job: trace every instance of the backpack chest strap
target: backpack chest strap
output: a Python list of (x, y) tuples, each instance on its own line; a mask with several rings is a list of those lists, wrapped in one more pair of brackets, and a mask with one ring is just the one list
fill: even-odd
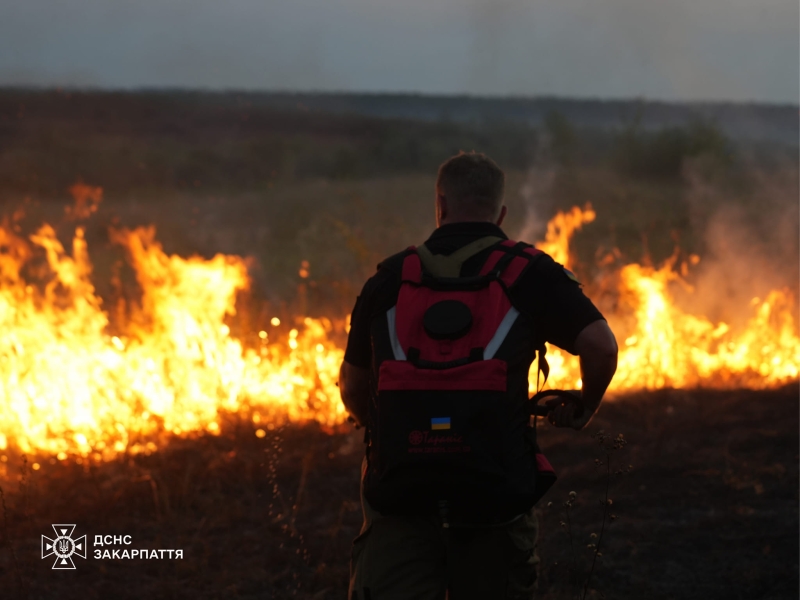
[(423, 271), (438, 279), (453, 281), (459, 279), (463, 263), (487, 248), (497, 245), (497, 249), (491, 253), (481, 269), (478, 277), (485, 277), (495, 273), (507, 288), (512, 287), (534, 257), (543, 253), (541, 251), (522, 243), (491, 236), (486, 236), (470, 243), (450, 255), (434, 255), (424, 244), (419, 247), (410, 246), (402, 267), (402, 281), (421, 285), (423, 277)]
[(487, 248), (503, 241), (503, 238), (495, 236), (488, 236), (478, 239), (466, 245), (449, 255), (432, 254), (425, 244), (415, 249), (425, 270), (436, 278), (455, 278), (459, 277), (464, 262)]

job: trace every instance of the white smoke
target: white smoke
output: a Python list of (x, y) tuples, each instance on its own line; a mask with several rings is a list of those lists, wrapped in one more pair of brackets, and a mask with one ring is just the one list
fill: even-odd
[(770, 290), (789, 288), (796, 296), (800, 288), (800, 206), (798, 202), (798, 168), (788, 166), (766, 172), (750, 167), (751, 191), (741, 198), (726, 197), (723, 192), (707, 184), (698, 176), (688, 172), (689, 189), (688, 198), (692, 218), (703, 233), (705, 249), (699, 264), (691, 269), (689, 280), (694, 284), (694, 292), (681, 300), (690, 303), (693, 310), (714, 320), (739, 323), (752, 314), (749, 308), (751, 300), (757, 297), (763, 299)]

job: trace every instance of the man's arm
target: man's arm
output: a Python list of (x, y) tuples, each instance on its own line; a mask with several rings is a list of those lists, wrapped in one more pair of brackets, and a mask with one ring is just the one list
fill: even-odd
[(558, 404), (548, 417), (551, 423), (559, 427), (570, 427), (581, 430), (590, 420), (598, 408), (604, 394), (614, 375), (617, 365), (618, 346), (614, 335), (605, 320), (601, 319), (588, 324), (578, 335), (574, 344), (574, 348), (580, 359), (582, 386), (581, 397), (584, 411), (578, 418), (574, 416), (574, 406), (570, 404), (561, 405), (561, 400), (553, 403)]
[(370, 395), (369, 369), (364, 368), (353, 365), (345, 360), (341, 365), (339, 377), (339, 388), (343, 402), (348, 411), (354, 419), (358, 428), (367, 424)]
[(375, 306), (392, 305), (388, 302), (399, 287), (399, 273), (402, 267), (403, 254), (398, 254), (379, 265), (378, 272), (366, 282), (356, 302), (351, 315), (350, 328), (344, 359), (340, 369), (339, 386), (343, 404), (358, 426), (366, 426), (368, 419), (368, 411), (371, 394), (371, 371), (370, 367), (372, 360), (371, 323), (375, 310)]

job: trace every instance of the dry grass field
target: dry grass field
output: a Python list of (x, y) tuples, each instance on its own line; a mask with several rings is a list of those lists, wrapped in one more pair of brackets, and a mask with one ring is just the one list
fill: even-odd
[[(603, 310), (615, 310), (617, 298), (602, 295), (603, 260), (659, 265), (669, 257), (702, 257), (683, 285), (674, 282), (675, 302), (714, 321), (741, 322), (752, 297), (780, 288), (798, 298), (798, 146), (779, 141), (746, 144), (726, 138), (712, 123), (698, 121), (659, 130), (638, 128), (635, 117), (599, 127), (578, 126), (555, 111), (540, 125), (503, 122), (465, 123), (326, 113), (316, 110), (259, 105), (234, 95), (128, 94), (111, 95), (0, 90), (0, 196), (4, 230), (25, 238), (47, 222), (68, 250), (77, 224), (64, 210), (72, 203), (68, 189), (77, 182), (103, 187), (103, 199), (94, 215), (82, 222), (92, 267), (91, 280), (114, 328), (117, 300), (135, 301), (143, 292), (110, 229), (153, 225), (167, 255), (211, 257), (219, 253), (242, 256), (252, 283), (225, 324), (245, 346), (256, 345), (273, 316), (289, 324), (298, 316), (341, 318), (348, 313), (361, 286), (380, 259), (426, 237), (433, 226), (433, 183), (437, 164), (460, 149), (487, 151), (507, 170), (508, 234), (535, 241), (556, 211), (591, 203), (598, 217), (575, 235), (570, 246), (576, 271)], [(125, 451), (110, 461), (20, 452), (2, 421), (8, 445), (0, 448), (0, 599), (229, 598), (333, 600), (346, 597), (350, 543), (361, 525), (357, 491), (363, 434), (344, 425), (332, 433), (313, 422), (271, 427), (220, 409), (218, 436), (195, 432), (161, 436), (157, 450), (141, 455)], [(606, 482), (613, 502), (587, 599), (786, 599), (798, 597), (798, 514), (798, 387), (796, 382), (770, 390), (664, 389), (612, 395), (585, 432), (562, 431), (540, 423), (540, 441), (560, 479), (540, 505), (540, 599), (569, 599), (582, 593), (594, 552), (589, 546), (600, 532)], [(75, 559), (76, 571), (52, 570), (52, 559), (41, 560), (41, 535), (52, 535), (51, 523), (77, 523), (76, 535), (131, 535), (131, 549), (183, 549), (183, 560)], [(614, 467), (628, 472), (607, 478), (594, 460), (605, 458), (592, 435), (601, 429), (628, 442), (612, 456)], [(37, 256), (22, 273), (35, 286), (47, 286)], [(565, 530), (565, 503), (571, 490), (578, 494)], [(287, 342), (289, 326), (282, 326), (275, 341)], [(8, 258), (8, 242), (2, 242), (0, 256)], [(331, 339), (342, 346), (341, 331)]]
[[(259, 440), (251, 423), (230, 422), (221, 436), (210, 436), (191, 441), (177, 440), (153, 456), (91, 467), (45, 463), (39, 471), (24, 470), (24, 478), (4, 485), (6, 497), (0, 572), (5, 597), (46, 599), (221, 598), (345, 598), (349, 545), (361, 525), (357, 480), (363, 448), (359, 433), (328, 435), (311, 426), (281, 428)], [(614, 521), (609, 524), (588, 597), (621, 599), (793, 599), (798, 586), (798, 389), (796, 385), (770, 392), (662, 391), (629, 395), (607, 403), (587, 430), (579, 433), (541, 426), (540, 439), (560, 478), (540, 506), (540, 598), (569, 599), (582, 589), (593, 553), (587, 546), (601, 527), (605, 476), (593, 461), (603, 457), (591, 435), (600, 429), (626, 437), (628, 446), (613, 456), (614, 467), (632, 470), (611, 480)], [(51, 571), (50, 560), (39, 560), (39, 538), (66, 516), (79, 525), (79, 534), (131, 534), (134, 548), (184, 548), (184, 560), (76, 560), (76, 571)], [(571, 512), (573, 557), (570, 536), (559, 523), (565, 519), (563, 503), (571, 490), (578, 494)], [(23, 472), (23, 463), (15, 456), (9, 464), (13, 472)]]

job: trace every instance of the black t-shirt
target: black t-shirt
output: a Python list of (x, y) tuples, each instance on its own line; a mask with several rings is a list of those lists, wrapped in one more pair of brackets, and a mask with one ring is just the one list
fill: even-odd
[[(574, 354), (574, 342), (580, 332), (589, 324), (604, 317), (583, 293), (579, 283), (570, 276), (564, 267), (547, 255), (539, 255), (510, 290), (512, 303), (519, 309), (529, 314), (533, 323), (532, 333), (535, 348), (547, 342)], [(366, 282), (353, 310), (345, 360), (356, 367), (371, 368), (371, 351), (370, 326), (372, 318), (395, 305), (399, 291), (403, 252), (384, 261), (376, 274)], [(485, 236), (507, 237), (499, 227), (487, 222), (468, 222), (443, 225), (434, 231), (424, 245), (434, 254), (449, 255), (467, 244)], [(463, 262), (461, 276), (476, 276), (493, 249), (488, 248)]]

